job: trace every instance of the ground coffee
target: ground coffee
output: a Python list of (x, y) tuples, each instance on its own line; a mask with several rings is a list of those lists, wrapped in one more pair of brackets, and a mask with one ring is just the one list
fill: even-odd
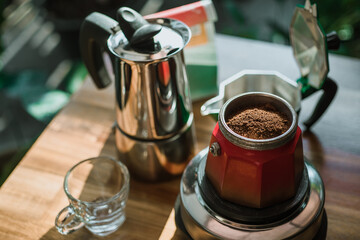
[(240, 109), (233, 114), (226, 120), (226, 124), (228, 125), (231, 130), (240, 135), (248, 138), (257, 139), (266, 139), (273, 138), (282, 134), (288, 130), (291, 124), (288, 118), (283, 114), (276, 110), (274, 106), (270, 104), (267, 104), (262, 106), (247, 108)]

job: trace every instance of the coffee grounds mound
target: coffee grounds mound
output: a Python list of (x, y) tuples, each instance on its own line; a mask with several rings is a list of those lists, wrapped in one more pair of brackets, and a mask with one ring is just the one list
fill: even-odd
[(282, 134), (288, 130), (291, 123), (287, 117), (283, 114), (276, 110), (274, 106), (270, 104), (267, 104), (262, 106), (243, 109), (240, 109), (230, 116), (226, 121), (226, 123), (231, 130), (238, 134), (247, 138), (256, 139), (267, 139), (276, 137)]

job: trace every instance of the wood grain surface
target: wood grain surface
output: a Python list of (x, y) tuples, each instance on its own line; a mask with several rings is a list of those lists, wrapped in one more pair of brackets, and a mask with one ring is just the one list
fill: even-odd
[[(98, 239), (83, 228), (76, 233), (66, 236), (60, 235), (54, 226), (55, 217), (60, 210), (68, 204), (66, 196), (63, 190), (63, 179), (68, 169), (81, 160), (100, 155), (116, 156), (114, 135), (112, 129), (115, 118), (114, 109), (114, 91), (113, 87), (100, 91), (95, 88), (88, 78), (79, 92), (74, 95), (71, 101), (55, 118), (49, 125), (1, 188), (0, 193), (0, 239)], [(159, 183), (146, 183), (131, 179), (130, 186), (130, 194), (126, 210), (127, 214), (127, 220), (119, 230), (104, 239), (160, 239), (183, 239), (181, 232), (177, 231), (173, 221), (168, 219), (179, 191), (180, 177), (170, 181)], [(197, 127), (197, 135), (199, 139), (197, 146), (197, 152), (206, 146), (215, 122), (209, 118)], [(199, 113), (200, 102), (193, 107), (198, 108), (196, 112), (196, 118), (200, 118)]]
[[(25, 239), (99, 239), (83, 229), (67, 236), (60, 235), (54, 226), (54, 219), (58, 212), (68, 204), (63, 188), (63, 179), (66, 172), (71, 166), (84, 159), (100, 155), (115, 156), (115, 146), (112, 128), (115, 119), (114, 108), (114, 91), (113, 87), (98, 91), (88, 78), (79, 92), (73, 95), (71, 102), (59, 113), (49, 125), (0, 189), (0, 239), (8, 240)], [(328, 215), (328, 239), (360, 239), (360, 154), (359, 136), (360, 112), (359, 108), (360, 92), (359, 83), (352, 78), (339, 83), (339, 92), (335, 100), (325, 115), (314, 127), (312, 131), (304, 131), (303, 137), (304, 147), (304, 154), (315, 166), (320, 173), (325, 183), (326, 197), (325, 207)], [(130, 186), (130, 194), (126, 210), (128, 219), (116, 233), (101, 239), (163, 239), (187, 239), (175, 226), (174, 221), (173, 205), (179, 191), (180, 177), (170, 181), (159, 183), (146, 183), (131, 179)], [(198, 151), (207, 146), (215, 122), (209, 117), (201, 117), (198, 110), (204, 101), (194, 102), (194, 109)], [(306, 118), (318, 96), (304, 102), (300, 119)]]

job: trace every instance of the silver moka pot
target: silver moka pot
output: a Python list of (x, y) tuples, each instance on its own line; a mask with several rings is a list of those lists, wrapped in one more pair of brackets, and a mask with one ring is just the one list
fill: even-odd
[[(119, 155), (119, 159), (126, 164), (133, 176), (146, 180), (163, 180), (182, 173), (188, 162), (194, 156), (195, 144), (192, 107), (184, 61), (183, 49), (189, 41), (191, 36), (190, 29), (180, 21), (164, 18), (145, 20), (140, 14), (129, 8), (123, 7), (117, 11), (117, 21), (102, 14), (96, 12), (89, 15), (83, 22), (80, 33), (80, 49), (85, 64), (94, 82), (98, 88), (105, 88), (114, 78), (116, 94), (116, 145)], [(108, 70), (104, 63), (106, 54), (110, 59), (112, 70)]]

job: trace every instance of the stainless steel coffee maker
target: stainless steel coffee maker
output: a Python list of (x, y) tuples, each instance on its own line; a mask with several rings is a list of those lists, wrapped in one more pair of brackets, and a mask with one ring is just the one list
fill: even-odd
[[(117, 21), (102, 14), (96, 12), (89, 15), (83, 22), (80, 33), (80, 49), (85, 64), (94, 82), (98, 88), (105, 88), (114, 78), (116, 94), (116, 145), (119, 155), (119, 159), (125, 163), (133, 176), (147, 180), (163, 180), (182, 173), (188, 162), (194, 156), (195, 133), (194, 135), (192, 106), (184, 60), (183, 49), (189, 41), (191, 36), (190, 29), (180, 21), (162, 18), (146, 20), (137, 12), (127, 7), (122, 7), (117, 12)], [(110, 72), (105, 64), (106, 56), (110, 56)]]

